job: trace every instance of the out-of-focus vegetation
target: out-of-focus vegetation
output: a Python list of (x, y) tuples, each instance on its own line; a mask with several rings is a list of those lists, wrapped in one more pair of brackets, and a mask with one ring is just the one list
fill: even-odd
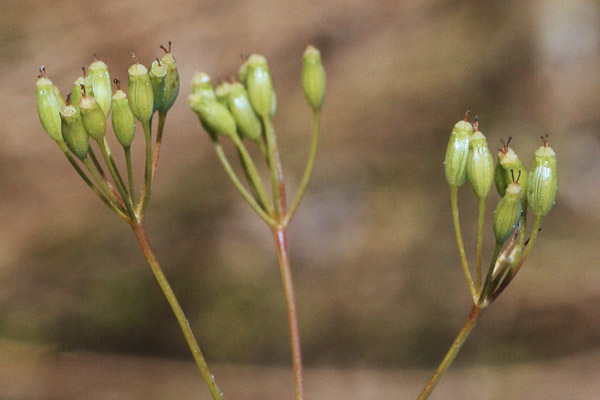
[[(181, 95), (168, 117), (161, 159), (146, 220), (149, 236), (210, 363), (289, 366), (288, 334), (277, 263), (268, 231), (242, 200), (221, 169), (208, 140), (184, 102), (195, 69), (225, 78), (236, 71), (240, 53), (258, 52), (268, 56), (278, 98), (276, 125), (287, 180), (299, 183), (309, 149), (310, 115), (300, 88), (301, 53), (308, 42), (320, 48), (328, 78), (328, 92), (323, 111), (322, 135), (313, 177), (289, 234), (305, 364), (317, 368), (306, 380), (312, 398), (386, 398), (376, 385), (413, 398), (428, 376), (407, 368), (431, 368), (440, 360), (469, 311), (469, 301), (455, 245), (442, 160), (451, 127), (469, 107), (478, 117), (492, 149), (508, 135), (528, 168), (540, 135), (548, 133), (560, 165), (557, 205), (546, 219), (525, 269), (482, 320), (456, 362), (469, 368), (451, 375), (439, 386), (438, 398), (506, 398), (506, 389), (528, 387), (574, 387), (570, 392), (534, 392), (534, 398), (593, 398), (595, 377), (577, 381), (569, 369), (582, 363), (598, 371), (600, 326), (598, 315), (600, 182), (600, 9), (595, 1), (424, 1), (274, 2), (112, 1), (101, 2), (31, 1), (1, 3), (0, 24), (1, 104), (0, 131), (0, 322), (0, 398), (52, 398), (19, 389), (27, 379), (48, 382), (45, 391), (61, 398), (83, 398), (66, 391), (69, 361), (93, 376), (112, 369), (117, 357), (103, 369), (100, 353), (189, 358), (182, 336), (130, 232), (93, 197), (43, 131), (35, 113), (34, 84), (38, 65), (45, 64), (50, 78), (66, 93), (81, 66), (89, 64), (94, 53), (108, 64), (115, 78), (124, 79), (132, 50), (147, 65), (160, 44), (172, 40), (182, 79)], [(143, 386), (165, 375), (192, 392), (202, 385), (198, 376), (176, 362), (123, 358), (118, 370), (144, 371), (150, 378), (131, 381)], [(291, 377), (273, 369), (255, 376), (221, 366), (225, 391), (244, 379), (255, 388), (229, 398), (280, 398), (281, 391), (259, 390), (270, 374), (291, 387)], [(477, 200), (467, 187), (459, 192), (464, 236), (471, 255), (475, 250)], [(313, 385), (327, 388), (337, 374), (357, 383), (354, 391), (319, 392)], [(118, 393), (120, 386), (99, 378), (98, 393)], [(140, 171), (143, 150), (140, 135), (132, 150)], [(485, 255), (490, 256), (494, 236), (487, 226)], [(523, 381), (512, 372), (502, 386), (497, 377), (510, 372), (513, 362)], [(460, 374), (474, 374), (482, 379), (476, 385)], [(70, 352), (86, 350), (90, 355), (69, 357)], [(490, 393), (475, 391), (487, 381)], [(498, 200), (493, 194), (489, 213)], [(398, 373), (380, 368), (402, 368)]]

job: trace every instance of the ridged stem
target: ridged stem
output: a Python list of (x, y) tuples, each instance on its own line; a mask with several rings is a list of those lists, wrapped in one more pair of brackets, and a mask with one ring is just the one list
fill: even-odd
[(451, 205), (452, 209), (453, 220), (458, 248), (461, 260), (463, 271), (466, 278), (469, 289), (474, 304), (477, 300), (477, 295), (469, 269), (464, 246), (460, 225), (458, 205), (457, 195), (458, 187), (450, 186)]

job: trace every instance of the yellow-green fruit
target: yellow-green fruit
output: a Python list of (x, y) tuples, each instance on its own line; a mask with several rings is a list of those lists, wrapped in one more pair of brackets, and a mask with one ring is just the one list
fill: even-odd
[(89, 95), (93, 95), (103, 112), (106, 119), (110, 111), (112, 91), (110, 76), (107, 65), (103, 62), (96, 59), (88, 68), (88, 77), (91, 87), (91, 92), (88, 92)]
[(208, 100), (216, 100), (216, 98), (212, 84), (209, 76), (205, 73), (201, 72), (196, 72), (192, 79), (192, 93), (200, 95)]
[(322, 63), (320, 53), (317, 49), (312, 46), (308, 46), (303, 55), (303, 66), (301, 78), (303, 91), (307, 101), (314, 111), (320, 111), (325, 96), (326, 88), (326, 81), (325, 72)]
[(536, 217), (543, 217), (548, 213), (554, 204), (558, 188), (557, 181), (557, 164), (555, 152), (546, 143), (535, 151), (533, 165), (529, 176), (529, 180), (527, 192), (529, 203), (533, 212)]
[(235, 120), (240, 135), (254, 141), (259, 141), (262, 136), (262, 124), (251, 105), (246, 91), (241, 83), (235, 83), (230, 85), (229, 94), (227, 98), (228, 107)]
[(38, 115), (43, 128), (54, 141), (62, 141), (61, 124), (60, 111), (62, 107), (60, 99), (57, 95), (57, 90), (51, 80), (43, 76), (38, 79), (36, 83), (36, 98)]
[(89, 141), (88, 134), (84, 128), (79, 110), (72, 105), (67, 105), (60, 111), (62, 136), (67, 146), (80, 160), (84, 160), (87, 156), (89, 149)]
[(161, 63), (156, 59), (151, 65), (149, 71), (149, 75), (154, 97), (154, 104), (153, 111), (157, 111), (162, 104), (164, 99), (165, 91), (165, 78), (167, 74), (167, 69), (165, 65)]
[(197, 114), (203, 126), (213, 139), (218, 134), (232, 137), (237, 134), (235, 121), (229, 110), (222, 104), (215, 100), (209, 100), (203, 97), (201, 94), (196, 93), (190, 95), (188, 98), (189, 107)]
[[(505, 147), (505, 149), (500, 150), (498, 154), (498, 162), (503, 172), (503, 178), (506, 184), (512, 182), (512, 176), (519, 177), (520, 175), (519, 182), (524, 191), (523, 200), (527, 199), (528, 173), (523, 164), (511, 147)], [(496, 186), (501, 196), (505, 194), (499, 190), (503, 187), (498, 188), (498, 182)]]
[(132, 112), (136, 119), (143, 123), (147, 123), (151, 119), (154, 109), (154, 95), (147, 68), (144, 65), (136, 63), (131, 66), (128, 70), (128, 94), (130, 107)]
[(163, 100), (159, 108), (160, 113), (167, 113), (174, 103), (178, 95), (180, 88), (180, 79), (177, 67), (177, 64), (175, 59), (170, 51), (170, 43), (169, 46), (169, 50), (161, 59), (161, 63), (167, 67), (167, 74), (165, 78), (165, 82)]
[(228, 107), (228, 101), (227, 99), (230, 93), (232, 84), (228, 82), (222, 82), (214, 89), (214, 93), (218, 102), (219, 102), (227, 107)]
[(81, 87), (84, 86), (86, 94), (92, 95), (92, 88), (89, 80), (80, 75), (74, 82), (72, 89), (70, 93), (70, 104), (74, 106), (77, 110), (78, 109), (80, 101), (82, 97), (82, 91)]
[(469, 150), (469, 142), (470, 138), (473, 133), (473, 126), (468, 122), (464, 120), (456, 123), (451, 133), (444, 161), (446, 180), (451, 187), (459, 187), (467, 180), (467, 162)]
[(79, 105), (80, 112), (83, 125), (86, 131), (92, 139), (99, 141), (104, 138), (106, 131), (106, 119), (102, 108), (94, 97), (86, 95), (80, 100)]
[(494, 215), (493, 228), (497, 243), (504, 243), (513, 233), (520, 219), (522, 210), (521, 199), (523, 195), (523, 189), (518, 183), (512, 182), (507, 186), (504, 197), (500, 201), (495, 211)]
[(494, 175), (494, 169), (493, 158), (489, 150), (485, 136), (480, 131), (476, 131), (471, 137), (469, 143), (469, 148), (467, 162), (467, 175), (470, 183), (476, 195), (480, 198), (487, 198), (492, 186)]
[(273, 98), (273, 90), (269, 68), (266, 59), (260, 55), (254, 54), (249, 57), (247, 62), (246, 83), (249, 99), (254, 109), (259, 116), (266, 118), (270, 116), (272, 112)]
[(129, 105), (129, 102), (125, 93), (120, 89), (115, 92), (112, 98), (113, 107), (112, 114), (112, 124), (115, 135), (121, 145), (126, 148), (130, 147), (135, 133), (135, 122), (134, 117)]

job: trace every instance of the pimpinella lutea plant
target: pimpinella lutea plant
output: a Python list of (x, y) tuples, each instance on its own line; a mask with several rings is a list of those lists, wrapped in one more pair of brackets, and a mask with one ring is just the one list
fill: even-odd
[[(557, 164), (555, 152), (549, 145), (548, 136), (542, 137), (543, 143), (535, 152), (529, 173), (513, 149), (509, 147), (511, 138), (504, 142), (499, 150), (495, 167), (485, 136), (479, 130), (477, 117), (471, 125), (468, 111), (464, 119), (456, 123), (451, 133), (444, 162), (446, 179), (449, 185), (453, 220), (458, 248), (463, 270), (472, 301), (472, 309), (467, 319), (443, 360), (419, 396), (419, 400), (427, 399), (442, 376), (448, 369), (483, 313), (506, 288), (514, 278), (525, 262), (535, 242), (543, 220), (554, 204), (558, 188), (557, 181)], [(463, 242), (459, 218), (458, 199), (458, 188), (468, 181), (478, 199), (479, 209), (476, 250), (475, 282), (472, 277)], [(494, 249), (485, 278), (482, 274), (482, 238), (486, 204), (494, 181), (497, 192), (501, 197), (495, 210), (492, 223), (495, 240)], [(533, 215), (533, 226), (526, 240), (528, 208)]]
[[(216, 153), (228, 176), (250, 206), (269, 226), (274, 238), (286, 301), (293, 363), (296, 400), (303, 400), (303, 383), (300, 341), (290, 263), (287, 248), (287, 229), (301, 200), (310, 177), (315, 158), (320, 122), (320, 114), (326, 90), (326, 78), (319, 51), (310, 45), (304, 52), (301, 84), (304, 94), (313, 114), (313, 130), (307, 166), (296, 194), (288, 209), (286, 199), (286, 188), (273, 120), (276, 109), (276, 98), (267, 61), (262, 55), (252, 54), (239, 68), (239, 81), (225, 82), (214, 88), (209, 76), (204, 73), (197, 73), (192, 79), (192, 93), (188, 99), (189, 106), (198, 116), (201, 123), (213, 143)], [(247, 148), (246, 144), (257, 147), (270, 177), (270, 195)], [(246, 185), (238, 177), (221, 145), (221, 140), (232, 141), (235, 147)]]
[[(160, 149), (166, 118), (179, 93), (180, 83), (177, 65), (169, 44), (168, 48), (161, 46), (165, 54), (159, 59), (154, 60), (148, 68), (137, 61), (128, 68), (127, 93), (123, 90), (120, 82), (115, 78), (116, 92), (112, 91), (111, 75), (106, 64), (97, 59), (75, 80), (70, 94), (64, 100), (59, 90), (47, 76), (46, 69), (42, 66), (36, 86), (36, 97), (38, 114), (43, 127), (82, 179), (98, 198), (131, 227), (146, 259), (178, 322), (199, 369), (209, 388), (213, 399), (220, 400), (222, 395), (208, 367), (186, 317), (160, 266), (149, 243), (144, 227), (144, 219), (158, 162)], [(140, 188), (134, 181), (132, 166), (131, 146), (135, 138), (136, 125), (141, 125), (145, 143), (145, 162), (143, 183)], [(121, 172), (106, 138), (109, 114), (114, 134), (123, 152), (127, 176)], [(154, 114), (158, 114), (156, 133), (151, 132)], [(98, 151), (102, 157), (95, 156)]]

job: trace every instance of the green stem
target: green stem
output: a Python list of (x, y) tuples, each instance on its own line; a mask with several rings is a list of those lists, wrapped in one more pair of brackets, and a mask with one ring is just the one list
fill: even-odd
[(152, 177), (152, 165), (153, 161), (152, 154), (152, 145), (151, 136), (150, 119), (148, 122), (142, 123), (145, 137), (146, 149), (145, 169), (144, 180), (144, 185), (141, 198), (138, 207), (139, 219), (142, 219), (151, 193)]
[(106, 138), (97, 141), (99, 147), (101, 151), (113, 179), (122, 198), (131, 219), (134, 220), (136, 219), (136, 215), (132, 207), (131, 199), (128, 195), (124, 185), (124, 183), (117, 169), (116, 164), (113, 159), (111, 155), (110, 150), (106, 141)]
[[(488, 305), (484, 303), (488, 294), (492, 280), (494, 268), (499, 255), (502, 248), (503, 243), (496, 241), (496, 243), (494, 251), (486, 277), (485, 283), (482, 289), (479, 299), (477, 303), (480, 306), (485, 306)], [(490, 289), (493, 290), (493, 288)]]
[(214, 379), (214, 377), (210, 371), (193, 333), (186, 317), (154, 254), (149, 243), (144, 229), (142, 225), (134, 221), (131, 225), (137, 239), (151, 269), (179, 324), (198, 367), (207, 385), (214, 400), (222, 400), (223, 396)]
[(126, 160), (128, 177), (129, 185), (129, 191), (131, 198), (132, 204), (136, 204), (135, 195), (135, 190), (133, 176), (132, 164), (130, 148), (128, 145), (128, 147), (124, 147), (125, 156)]
[(298, 206), (303, 196), (310, 177), (311, 175), (316, 155), (318, 139), (318, 135), (320, 124), (320, 110), (314, 111), (313, 128), (309, 157), (305, 171), (297, 193), (290, 207), (285, 220), (285, 226), (289, 223), (293, 217)]
[(286, 232), (284, 227), (279, 229), (274, 229), (273, 233), (276, 245), (282, 280), (285, 295), (290, 334), (290, 339), (293, 362), (295, 390), (295, 400), (303, 400), (303, 381), (300, 339), (296, 311), (295, 299), (288, 253), (287, 249)]
[(122, 205), (122, 200), (116, 196), (108, 185), (107, 181), (100, 176), (98, 171), (94, 167), (90, 161), (88, 157), (87, 157), (81, 161), (103, 191), (104, 195), (115, 205)]
[(268, 155), (272, 189), (273, 201), (275, 209), (275, 215), (280, 216), (285, 214), (285, 186), (283, 178), (283, 174), (281, 165), (274, 131), (270, 119), (264, 116), (262, 119), (265, 131), (267, 150)]
[(418, 400), (423, 400), (427, 399), (440, 379), (450, 366), (475, 326), (484, 309), (478, 307), (477, 305), (474, 305), (470, 313), (470, 314), (450, 348), (446, 355), (429, 381), (418, 398)]
[(482, 253), (483, 229), (485, 213), (486, 203), (487, 197), (479, 197), (479, 205), (478, 228), (477, 240), (476, 261), (476, 287), (479, 291), (482, 286)]
[(270, 226), (275, 226), (275, 221), (267, 214), (265, 212), (242, 184), (233, 170), (217, 138), (211, 136), (217, 155), (219, 159), (231, 181), (232, 181), (243, 197), (259, 216)]
[(477, 301), (477, 294), (473, 282), (469, 269), (464, 247), (461, 231), (460, 225), (458, 205), (457, 195), (458, 187), (450, 186), (451, 204), (452, 210), (453, 220), (457, 242), (458, 247), (463, 269), (464, 275), (465, 275), (471, 296), (474, 303)]
[(151, 175), (151, 180), (153, 183), (155, 173), (157, 168), (162, 139), (166, 118), (167, 114), (159, 111), (158, 114), (158, 127), (156, 140), (155, 145), (155, 150), (152, 162)]
[(266, 212), (271, 216), (273, 212), (273, 209), (270, 203), (264, 187), (254, 163), (241, 139), (235, 134), (232, 139), (237, 148), (241, 158), (243, 167), (247, 177), (249, 185), (253, 188), (258, 196), (257, 202), (263, 204)]

